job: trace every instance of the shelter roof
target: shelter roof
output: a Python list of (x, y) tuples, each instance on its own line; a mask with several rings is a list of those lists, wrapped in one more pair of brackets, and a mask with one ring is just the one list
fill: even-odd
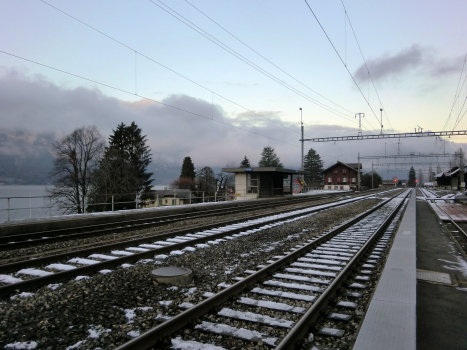
[(251, 172), (260, 173), (270, 173), (293, 174), (304, 174), (307, 172), (300, 170), (288, 169), (284, 168), (274, 167), (250, 167), (248, 168), (222, 168), (222, 172), (233, 173), (253, 173)]

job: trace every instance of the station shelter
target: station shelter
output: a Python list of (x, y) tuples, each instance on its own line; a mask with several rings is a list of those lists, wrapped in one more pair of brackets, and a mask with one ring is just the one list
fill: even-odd
[(296, 176), (305, 174), (305, 171), (273, 167), (250, 167), (248, 168), (223, 168), (221, 172), (231, 173), (235, 173), (235, 199), (249, 199), (264, 198), (276, 196), (282, 196), (286, 194), (292, 194), (293, 177)]

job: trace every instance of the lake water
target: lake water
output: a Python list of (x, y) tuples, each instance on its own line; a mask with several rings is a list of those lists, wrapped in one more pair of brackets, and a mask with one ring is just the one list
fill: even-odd
[[(49, 198), (45, 197), (47, 188), (49, 186), (41, 185), (0, 185), (0, 222), (8, 221), (8, 201), (7, 197), (10, 197), (10, 221), (34, 218), (49, 217), (50, 213), (49, 207)], [(52, 216), (59, 215), (61, 214), (54, 208), (52, 208)], [(24, 197), (22, 198), (13, 198), (15, 197)]]

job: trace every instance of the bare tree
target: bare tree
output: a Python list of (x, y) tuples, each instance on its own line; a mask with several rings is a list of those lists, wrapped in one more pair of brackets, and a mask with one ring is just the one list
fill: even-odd
[(95, 126), (88, 126), (76, 129), (69, 135), (58, 141), (53, 144), (55, 158), (53, 169), (50, 174), (54, 179), (54, 187), (48, 191), (49, 195), (54, 198), (55, 204), (66, 213), (85, 213), (85, 200), (88, 193), (92, 177), (105, 146), (105, 142), (101, 134)]

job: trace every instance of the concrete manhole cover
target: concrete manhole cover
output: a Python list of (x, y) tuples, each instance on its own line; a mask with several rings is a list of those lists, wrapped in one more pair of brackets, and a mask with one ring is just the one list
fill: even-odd
[(430, 283), (446, 285), (453, 286), (457, 285), (457, 281), (456, 281), (455, 277), (448, 273), (444, 273), (432, 271), (417, 269), (417, 280)]
[(193, 279), (193, 271), (187, 268), (181, 267), (169, 266), (171, 267), (167, 267), (156, 269), (151, 272), (152, 277), (156, 279), (157, 282), (164, 284), (168, 284), (180, 286), (186, 285), (191, 283)]

